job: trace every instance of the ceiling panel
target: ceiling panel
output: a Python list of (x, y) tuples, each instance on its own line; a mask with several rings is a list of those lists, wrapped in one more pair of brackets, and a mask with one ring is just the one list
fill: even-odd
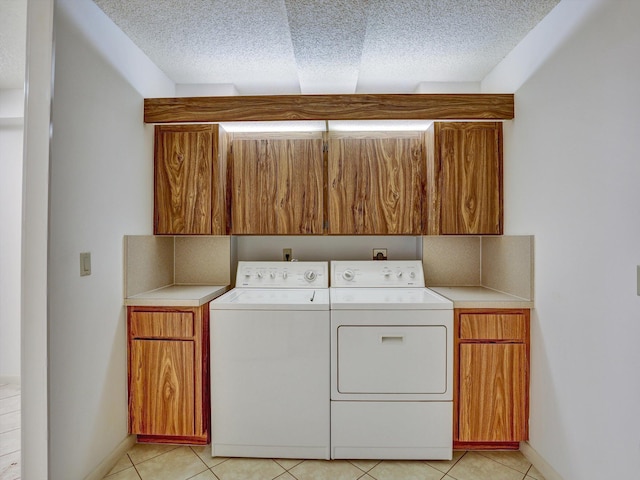
[(401, 92), (414, 91), (420, 82), (480, 82), (558, 2), (557, 0), (445, 0), (403, 0), (398, 2), (382, 0), (371, 0), (367, 33), (363, 50), (358, 87), (358, 92)]
[(300, 93), (299, 82), (284, 0), (181, 0), (96, 0), (96, 4), (176, 83), (233, 83), (241, 93)]
[(302, 93), (352, 93), (356, 90), (364, 40), (366, 35), (369, 0), (345, 0), (320, 2), (316, 0), (286, 0), (286, 4), (294, 50)]

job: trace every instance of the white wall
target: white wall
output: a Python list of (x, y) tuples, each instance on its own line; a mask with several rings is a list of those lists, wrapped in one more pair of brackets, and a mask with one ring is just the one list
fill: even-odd
[[(127, 436), (127, 388), (125, 311), (123, 307), (123, 235), (128, 234), (152, 234), (153, 129), (143, 124), (143, 97), (148, 96), (173, 96), (175, 87), (102, 13), (90, 0), (57, 0), (54, 15), (55, 62), (52, 119), (48, 281), (49, 371), (49, 478), (53, 480), (80, 479), (92, 472)], [(92, 252), (92, 275), (80, 278), (79, 252)]]
[(27, 27), (25, 89), (23, 196), (23, 213), (21, 307), (21, 478), (28, 480), (48, 479), (48, 394), (47, 363), (48, 359), (47, 326), (47, 275), (49, 166), (52, 47), (53, 39), (53, 10), (54, 0), (27, 0)]
[[(536, 306), (532, 321), (530, 444), (564, 480), (593, 480), (607, 478), (637, 478), (640, 467), (640, 375), (637, 370), (640, 363), (640, 297), (636, 295), (636, 265), (640, 265), (640, 120), (640, 64), (637, 60), (640, 49), (640, 3), (635, 0), (563, 0), (557, 8), (568, 14), (569, 24), (589, 6), (589, 13), (516, 90), (516, 119), (505, 124), (505, 225), (507, 234), (535, 234), (535, 278)], [(502, 70), (506, 90), (523, 63), (514, 62), (511, 69)], [(486, 89), (500, 90), (500, 80), (494, 76)]]
[(22, 89), (0, 90), (0, 172), (0, 223), (2, 230), (0, 237), (0, 382), (20, 382), (20, 297), (21, 265), (20, 260), (21, 250), (23, 139), (24, 93)]
[(255, 261), (259, 260), (278, 261), (283, 259), (283, 248), (292, 248), (293, 258), (303, 261), (356, 260), (365, 260), (373, 258), (373, 248), (386, 248), (389, 260), (421, 259), (422, 253), (422, 238), (413, 236), (248, 236), (236, 236), (238, 261)]

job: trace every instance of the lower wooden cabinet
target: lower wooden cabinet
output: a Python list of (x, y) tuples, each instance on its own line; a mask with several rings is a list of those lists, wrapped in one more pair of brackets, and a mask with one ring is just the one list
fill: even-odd
[(455, 311), (455, 360), (454, 375), (455, 379), (454, 398), (454, 447), (470, 449), (477, 448), (518, 448), (520, 441), (528, 439), (529, 385), (529, 310), (471, 310), (461, 309)]
[(167, 443), (208, 444), (210, 436), (210, 425), (209, 334), (209, 308), (207, 304), (197, 308), (137, 307), (128, 307), (128, 361), (129, 432), (138, 435), (138, 442)]

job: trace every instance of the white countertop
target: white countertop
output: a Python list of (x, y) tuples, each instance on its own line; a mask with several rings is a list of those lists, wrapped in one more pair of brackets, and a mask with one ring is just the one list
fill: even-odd
[(125, 306), (158, 306), (160, 307), (169, 306), (198, 307), (225, 293), (229, 287), (225, 285), (173, 285), (169, 286), (135, 295), (124, 299)]
[(534, 302), (530, 300), (508, 294), (480, 286), (455, 286), (451, 287), (427, 287), (454, 302), (454, 308), (533, 308)]

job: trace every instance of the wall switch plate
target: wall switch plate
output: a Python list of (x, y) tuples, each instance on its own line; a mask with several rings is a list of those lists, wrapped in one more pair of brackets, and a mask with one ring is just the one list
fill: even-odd
[(80, 276), (86, 276), (91, 275), (91, 252), (80, 252)]
[(283, 261), (291, 261), (293, 257), (292, 256), (292, 249), (290, 248), (283, 248)]
[(387, 249), (385, 248), (374, 248), (373, 251), (373, 260), (387, 260)]

